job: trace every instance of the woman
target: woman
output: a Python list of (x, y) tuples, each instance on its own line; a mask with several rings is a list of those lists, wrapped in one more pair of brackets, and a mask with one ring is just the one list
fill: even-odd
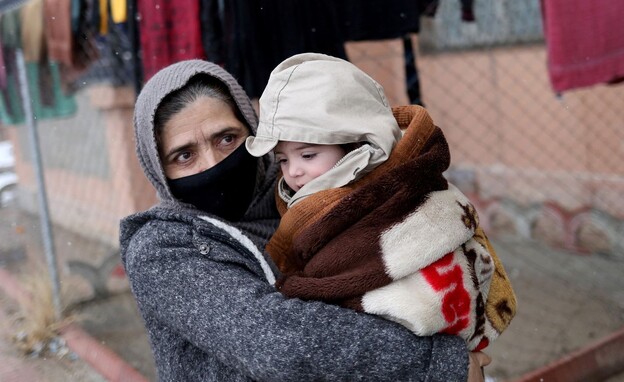
[(448, 336), (417, 337), (396, 323), (323, 303), (286, 300), (273, 286), (275, 278), (270, 265), (260, 251), (277, 226), (278, 218), (274, 203), (275, 169), (268, 157), (258, 160), (249, 155), (242, 144), (249, 135), (255, 133), (257, 120), (249, 100), (232, 76), (216, 65), (198, 59), (175, 64), (157, 73), (146, 85), (137, 99), (134, 122), (138, 157), (146, 175), (158, 191), (160, 203), (150, 210), (127, 217), (121, 223), (121, 243), (122, 259), (150, 338), (160, 381), (227, 381), (250, 380), (290, 381), (317, 380), (407, 380), (466, 381), (469, 363), (471, 380), (480, 381), (479, 366), (487, 363), (487, 355), (468, 353), (460, 337)]

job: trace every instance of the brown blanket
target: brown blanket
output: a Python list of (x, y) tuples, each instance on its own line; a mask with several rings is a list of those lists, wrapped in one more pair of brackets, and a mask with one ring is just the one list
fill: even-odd
[(360, 180), (341, 188), (326, 190), (308, 197), (288, 210), (278, 197), (278, 207), (283, 215), (280, 226), (267, 246), (267, 250), (283, 274), (276, 285), (285, 296), (313, 300), (320, 300), (370, 313), (380, 314), (404, 324), (420, 335), (443, 332), (463, 335), (471, 349), (481, 349), (507, 327), (515, 313), (516, 301), (504, 269), (485, 235), (478, 225), (478, 217), (472, 205), (454, 186), (450, 187), (442, 174), (450, 164), (449, 148), (441, 130), (435, 126), (425, 110), (417, 105), (393, 108), (394, 116), (405, 133), (388, 160)]

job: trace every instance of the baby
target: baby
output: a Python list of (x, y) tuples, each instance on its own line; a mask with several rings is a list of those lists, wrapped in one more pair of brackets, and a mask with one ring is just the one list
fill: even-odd
[(319, 300), (382, 316), (400, 323), (419, 335), (444, 333), (462, 335), (470, 350), (482, 350), (506, 328), (515, 314), (516, 300), (503, 267), (478, 223), (478, 216), (466, 196), (447, 182), (443, 174), (451, 162), (446, 139), (421, 106), (390, 108), (381, 86), (349, 62), (322, 54), (305, 53), (286, 59), (273, 71), (260, 101), (260, 119), (257, 136), (247, 138), (246, 147), (252, 155), (261, 156), (273, 150), (282, 171), (276, 198), (283, 219), (266, 248), (282, 273), (276, 285), (284, 295), (309, 300)]

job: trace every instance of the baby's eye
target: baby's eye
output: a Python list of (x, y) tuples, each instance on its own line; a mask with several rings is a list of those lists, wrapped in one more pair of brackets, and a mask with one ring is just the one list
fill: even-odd
[(310, 159), (312, 159), (318, 154), (314, 153), (303, 153), (302, 156), (302, 158), (309, 160)]
[(277, 158), (277, 163), (281, 165), (285, 164), (287, 161), (287, 159), (285, 158)]

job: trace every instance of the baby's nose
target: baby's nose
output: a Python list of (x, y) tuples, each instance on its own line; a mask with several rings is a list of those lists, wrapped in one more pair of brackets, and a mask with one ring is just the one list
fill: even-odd
[(289, 173), (291, 177), (294, 177), (299, 176), (303, 174), (303, 172), (300, 166), (299, 166), (294, 165), (289, 167)]

